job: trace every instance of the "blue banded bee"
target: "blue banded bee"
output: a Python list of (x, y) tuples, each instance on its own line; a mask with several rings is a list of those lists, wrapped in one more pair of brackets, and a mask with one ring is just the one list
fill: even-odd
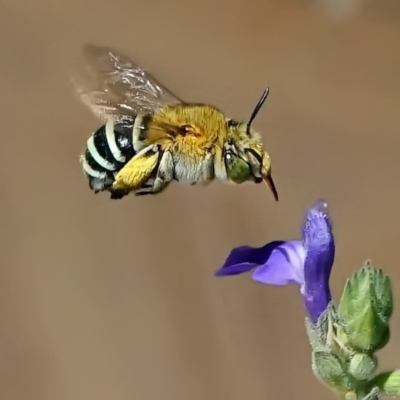
[(73, 82), (80, 100), (105, 123), (88, 138), (86, 145), (86, 150), (80, 159), (91, 190), (95, 193), (106, 191), (111, 192), (111, 199), (120, 199), (131, 193), (138, 195), (158, 194), (165, 190), (172, 181), (207, 184), (215, 180), (237, 184), (248, 182), (260, 183), (264, 181), (269, 187), (277, 202), (278, 194), (271, 173), (271, 162), (269, 154), (264, 151), (261, 136), (253, 130), (252, 124), (269, 93), (268, 89), (263, 93), (248, 122), (239, 121), (227, 117), (217, 108), (208, 104), (184, 102), (162, 85), (149, 73), (133, 61), (113, 50), (93, 45), (85, 45), (83, 51), (87, 73), (73, 75)]

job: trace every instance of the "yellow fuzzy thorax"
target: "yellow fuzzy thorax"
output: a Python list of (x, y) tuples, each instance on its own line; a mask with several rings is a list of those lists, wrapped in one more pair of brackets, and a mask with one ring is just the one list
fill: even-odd
[[(151, 123), (149, 127), (149, 131), (165, 127), (169, 127), (176, 128), (174, 140), (172, 145), (181, 151), (187, 150), (188, 153), (202, 153), (215, 146), (222, 147), (224, 142), (226, 141), (227, 133), (226, 117), (223, 113), (214, 107), (208, 105), (198, 104), (189, 105), (184, 105), (170, 106), (157, 110), (154, 114)], [(183, 127), (187, 127), (189, 129), (187, 133), (179, 130)]]
[(150, 121), (146, 127), (146, 135), (143, 141), (146, 145), (153, 144), (161, 144), (164, 150), (168, 149), (173, 153), (185, 157), (192, 162), (197, 162), (208, 154), (215, 154), (215, 163), (222, 163), (223, 148), (228, 144), (233, 144), (240, 154), (244, 154), (246, 149), (252, 149), (262, 156), (263, 146), (261, 136), (252, 129), (248, 130), (245, 121), (229, 127), (228, 118), (219, 110), (212, 106), (204, 104), (183, 104), (160, 108), (153, 113)]

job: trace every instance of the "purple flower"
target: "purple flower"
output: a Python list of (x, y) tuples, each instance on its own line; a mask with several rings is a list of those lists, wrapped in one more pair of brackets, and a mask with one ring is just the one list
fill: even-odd
[(266, 284), (277, 285), (299, 284), (305, 306), (313, 322), (316, 323), (319, 317), (326, 309), (331, 299), (329, 280), (335, 253), (335, 246), (331, 223), (327, 214), (327, 206), (325, 202), (319, 200), (308, 211), (302, 227), (302, 240), (292, 241), (273, 241), (259, 248), (244, 246), (233, 249), (221, 269), (216, 272), (216, 276), (224, 276), (235, 275), (253, 270), (252, 280)]

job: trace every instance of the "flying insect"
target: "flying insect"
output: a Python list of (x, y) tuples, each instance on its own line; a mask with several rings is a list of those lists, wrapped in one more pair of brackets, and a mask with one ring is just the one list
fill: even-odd
[(268, 95), (269, 89), (265, 90), (247, 122), (229, 118), (219, 109), (209, 104), (185, 102), (160, 83), (145, 69), (117, 51), (104, 47), (87, 44), (83, 49), (86, 72), (73, 75), (73, 83), (80, 100), (104, 123), (87, 139), (85, 151), (80, 160), (90, 188), (94, 193), (109, 192), (111, 199), (121, 199), (132, 192), (135, 196), (160, 194), (174, 181), (192, 184), (207, 184), (215, 180), (227, 183), (240, 184), (246, 182), (260, 183), (264, 181), (269, 187), (278, 202), (278, 193), (271, 174), (271, 158), (264, 149), (261, 135), (252, 128), (252, 124)]

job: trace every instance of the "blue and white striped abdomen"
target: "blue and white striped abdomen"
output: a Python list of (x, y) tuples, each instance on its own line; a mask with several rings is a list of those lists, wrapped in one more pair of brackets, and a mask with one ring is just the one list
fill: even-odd
[(111, 119), (104, 125), (91, 135), (87, 141), (87, 145), (85, 153), (81, 157), (81, 161), (84, 172), (88, 179), (90, 188), (96, 193), (109, 189), (114, 181), (115, 176), (136, 153), (132, 144), (132, 133), (135, 120), (133, 116), (131, 119), (116, 123)]

